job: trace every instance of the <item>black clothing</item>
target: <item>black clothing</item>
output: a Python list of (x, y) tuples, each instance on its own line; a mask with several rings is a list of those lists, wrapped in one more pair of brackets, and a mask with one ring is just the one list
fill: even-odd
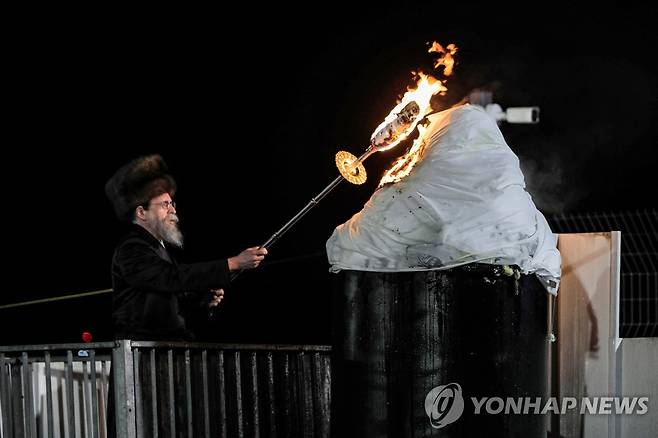
[(114, 339), (153, 340), (191, 340), (193, 336), (186, 325), (182, 312), (182, 301), (193, 298), (198, 300), (213, 289), (226, 287), (229, 283), (229, 271), (227, 259), (189, 264), (178, 264), (171, 256), (164, 246), (146, 229), (138, 225), (132, 225), (132, 229), (119, 243), (114, 253), (111, 270), (113, 287), (113, 309)]

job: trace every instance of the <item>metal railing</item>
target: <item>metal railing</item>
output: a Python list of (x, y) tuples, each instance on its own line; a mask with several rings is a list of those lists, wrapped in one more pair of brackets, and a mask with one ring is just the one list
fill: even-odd
[(0, 347), (0, 438), (44, 437), (53, 438), (105, 438), (109, 436), (124, 438), (219, 437), (329, 437), (330, 373), (330, 347), (298, 345), (255, 345), (143, 342), (123, 340), (114, 342)]

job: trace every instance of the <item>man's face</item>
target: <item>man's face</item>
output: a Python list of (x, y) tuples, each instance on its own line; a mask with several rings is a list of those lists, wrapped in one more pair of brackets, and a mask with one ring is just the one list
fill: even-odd
[(178, 219), (175, 206), (169, 194), (165, 193), (151, 199), (148, 207), (145, 211), (145, 221), (150, 229), (156, 233), (157, 237), (175, 246), (179, 247), (183, 247), (183, 236), (178, 227)]

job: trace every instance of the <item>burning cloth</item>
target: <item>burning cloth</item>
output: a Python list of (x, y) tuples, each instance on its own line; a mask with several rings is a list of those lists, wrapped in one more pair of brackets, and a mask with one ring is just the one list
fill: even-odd
[(507, 144), (495, 121), (480, 108), (472, 105), (462, 105), (429, 116), (429, 124), (422, 134), (424, 145), (422, 156), (409, 175), (399, 181), (379, 188), (361, 210), (346, 222), (336, 228), (326, 245), (331, 271), (350, 270), (389, 272), (440, 270), (475, 262), (499, 265), (517, 265), (523, 273), (535, 273), (549, 292), (556, 295), (559, 282), (561, 257), (556, 247), (557, 238), (527, 192), (518, 159)]

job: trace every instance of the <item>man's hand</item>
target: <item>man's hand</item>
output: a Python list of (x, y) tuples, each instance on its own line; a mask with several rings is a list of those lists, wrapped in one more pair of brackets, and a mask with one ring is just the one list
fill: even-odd
[(248, 248), (236, 256), (228, 259), (229, 270), (233, 271), (237, 270), (252, 269), (257, 267), (264, 258), (264, 257), (268, 252), (266, 248), (252, 247), (253, 248)]
[(208, 303), (208, 307), (212, 309), (214, 307), (218, 306), (221, 301), (223, 300), (224, 296), (224, 290), (220, 288), (221, 289), (211, 290), (212, 294), (210, 302)]

